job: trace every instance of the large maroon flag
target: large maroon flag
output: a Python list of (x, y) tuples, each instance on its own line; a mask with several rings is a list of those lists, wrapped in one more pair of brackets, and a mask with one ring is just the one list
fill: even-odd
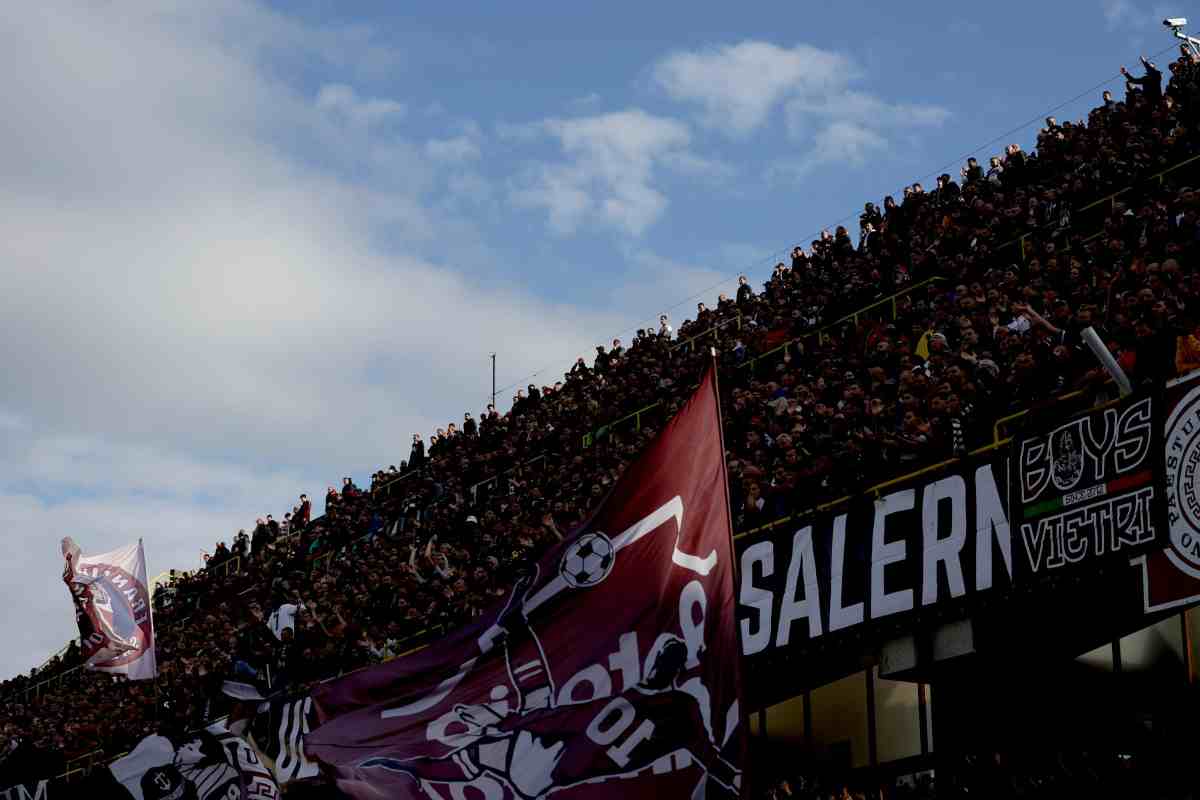
[(510, 800), (552, 796), (568, 799), (736, 797), (740, 792), (745, 726), (741, 724), (740, 661), (735, 623), (734, 565), (715, 379), (711, 368), (697, 391), (618, 483), (595, 515), (581, 530), (543, 557), (498, 607), (423, 652), (343, 677), (313, 693), (319, 724), (305, 739), (307, 754), (322, 762), (344, 792), (359, 800), (381, 798)]

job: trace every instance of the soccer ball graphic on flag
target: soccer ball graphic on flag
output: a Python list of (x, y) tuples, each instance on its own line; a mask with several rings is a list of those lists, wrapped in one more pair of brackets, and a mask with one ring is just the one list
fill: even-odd
[(615, 561), (615, 551), (611, 541), (605, 534), (598, 532), (591, 532), (583, 535), (569, 545), (564, 553), (560, 565), (560, 574), (567, 584), (575, 588), (584, 588), (596, 585), (609, 575)]

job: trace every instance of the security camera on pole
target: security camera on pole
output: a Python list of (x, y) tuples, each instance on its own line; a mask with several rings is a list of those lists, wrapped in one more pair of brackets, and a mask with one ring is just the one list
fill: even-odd
[(1169, 29), (1175, 37), (1185, 42), (1191, 50), (1194, 57), (1200, 60), (1200, 40), (1190, 36), (1183, 32), (1183, 28), (1187, 25), (1187, 18), (1167, 18), (1163, 20), (1163, 25)]

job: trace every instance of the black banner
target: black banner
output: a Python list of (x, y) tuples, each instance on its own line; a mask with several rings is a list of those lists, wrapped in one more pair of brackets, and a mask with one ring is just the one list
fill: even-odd
[(738, 543), (740, 564), (739, 617), (744, 656), (753, 657), (778, 648), (794, 647), (822, 637), (828, 641), (849, 634), (862, 637), (868, 629), (886, 625), (890, 630), (927, 608), (941, 610), (976, 593), (1011, 583), (1012, 548), (1007, 511), (1006, 456), (993, 453), (990, 458), (963, 460), (939, 472), (926, 473), (888, 490), (875, 499), (865, 497), (852, 502), (844, 512), (822, 514)]
[(1136, 394), (1110, 406), (1078, 414), (1047, 430), (1020, 433), (1012, 442), (1012, 498), (1017, 580), (1078, 568), (1112, 556), (1126, 559), (1160, 548), (1168, 541), (1163, 460), (1161, 394)]
[(109, 770), (101, 766), (86, 776), (75, 776), (71, 781), (61, 778), (36, 780), (20, 783), (0, 789), (0, 800), (66, 800), (82, 798), (89, 800), (135, 800), (119, 783), (114, 780)]

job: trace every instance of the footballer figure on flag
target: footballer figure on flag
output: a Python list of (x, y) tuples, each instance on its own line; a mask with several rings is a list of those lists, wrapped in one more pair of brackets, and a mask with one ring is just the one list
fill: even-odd
[(314, 725), (303, 737), (304, 752), (353, 800), (476, 797), (501, 800), (692, 797), (696, 800), (740, 796), (746, 747), (741, 702), (734, 567), (715, 369), (711, 364), (696, 391), (625, 471), (578, 530), (544, 554), (502, 603), (428, 647), (323, 685), (313, 692)]
[[(510, 603), (480, 647), (489, 650), (492, 638), (501, 645), (518, 703), (508, 704), (506, 694), (485, 705), (457, 705), (454, 710), (472, 742), (441, 757), (392, 758), (370, 757), (358, 765), (365, 769), (381, 769), (409, 776), (417, 785), (470, 783), (485, 773), (506, 784), (520, 799), (533, 800), (582, 783), (597, 783), (634, 774), (682, 751), (703, 768), (708, 777), (734, 797), (741, 788), (741, 772), (722, 756), (720, 746), (713, 741), (707, 711), (701, 705), (708, 695), (697, 679), (683, 682), (690, 651), (682, 637), (670, 634), (660, 636), (651, 653), (646, 674), (640, 682), (620, 695), (554, 707), (555, 692), (542, 648), (524, 615), (525, 591), (535, 580), (537, 571), (519, 581)], [(514, 666), (513, 657), (519, 651), (528, 651), (530, 643), (538, 658)]]

